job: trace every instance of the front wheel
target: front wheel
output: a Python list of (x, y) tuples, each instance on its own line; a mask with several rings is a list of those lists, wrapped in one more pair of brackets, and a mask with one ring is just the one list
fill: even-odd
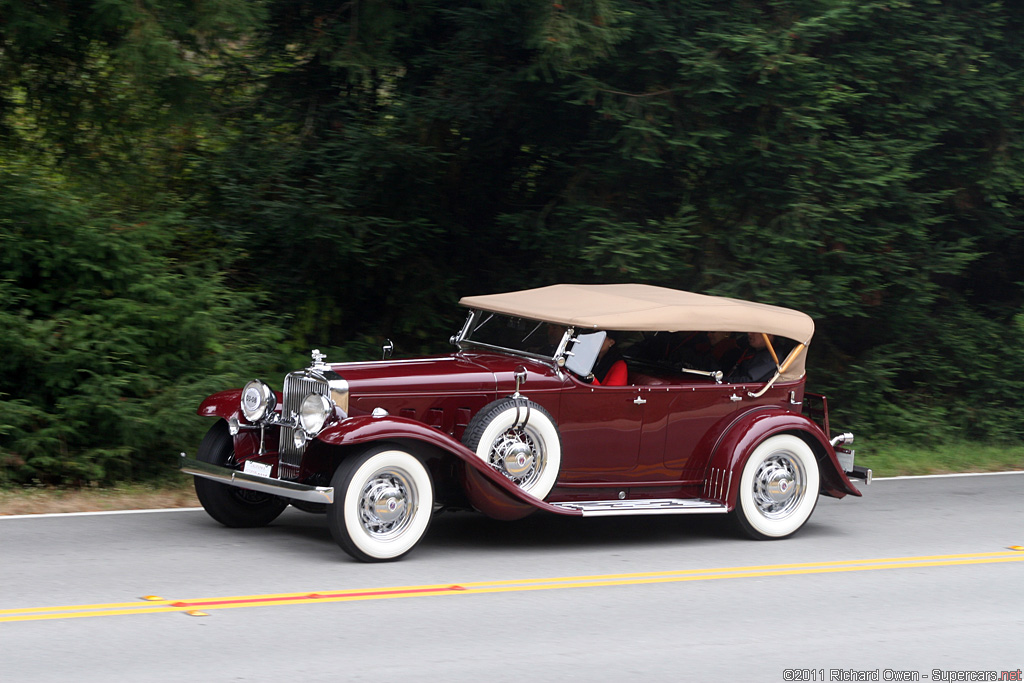
[(787, 537), (800, 529), (813, 512), (819, 494), (819, 472), (817, 462), (813, 452), (806, 442), (794, 435), (784, 434), (768, 438), (756, 447), (743, 468), (734, 516), (742, 530), (755, 539), (775, 539)]
[[(265, 526), (275, 520), (287, 506), (288, 502), (276, 496), (251, 490), (231, 486), (200, 477), (194, 477), (194, 485), (199, 500), (209, 516), (227, 527), (244, 528)], [(221, 420), (211, 427), (198, 448), (197, 457), (198, 461), (227, 467), (234, 453), (233, 439), (228, 430), (227, 423)]]
[(335, 502), (327, 506), (328, 524), (333, 537), (340, 547), (356, 559), (367, 562), (392, 561), (404, 556), (422, 539), (430, 522), (433, 505), (433, 490), (430, 476), (422, 462), (409, 453), (394, 446), (383, 445), (373, 447), (343, 462), (337, 469), (331, 482), (335, 492)]

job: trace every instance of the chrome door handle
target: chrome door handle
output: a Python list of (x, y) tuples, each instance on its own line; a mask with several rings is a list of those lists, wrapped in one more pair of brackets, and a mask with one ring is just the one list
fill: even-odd
[(734, 393), (734, 394), (730, 396), (730, 401), (735, 402), (741, 401), (742, 397)]
[(638, 396), (632, 402), (636, 405), (642, 405), (646, 403), (647, 401)]

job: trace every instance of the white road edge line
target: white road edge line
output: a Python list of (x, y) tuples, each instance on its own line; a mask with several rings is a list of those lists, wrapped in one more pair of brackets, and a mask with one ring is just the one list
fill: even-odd
[(993, 472), (963, 473), (938, 474), (928, 475), (910, 475), (890, 477), (873, 477), (871, 482), (890, 480), (925, 479), (942, 478), (965, 477), (991, 476), (1002, 475), (1015, 475), (1024, 474), (1024, 470), (1017, 470), (1013, 471)]
[[(76, 516), (93, 516), (127, 514), (137, 514), (190, 511), (202, 510), (202, 507), (189, 507), (187, 508), (170, 508), (131, 510), (96, 511), (90, 512), (44, 513), (39, 514), (5, 515), (0, 514), (0, 521), (14, 519), (63, 517)], [(985, 476), (1012, 475), (1024, 475), (1024, 470), (1015, 471), (970, 473), (961, 473), (926, 475), (916, 475), (889, 477), (874, 477), (871, 482), (916, 479), (924, 479)]]
[(193, 511), (203, 510), (203, 507), (183, 507), (179, 508), (165, 508), (130, 510), (120, 510), (77, 512), (6, 515), (0, 514), (0, 520), (38, 518), (68, 517), (79, 516), (94, 516), (128, 514), (140, 514), (170, 512)]

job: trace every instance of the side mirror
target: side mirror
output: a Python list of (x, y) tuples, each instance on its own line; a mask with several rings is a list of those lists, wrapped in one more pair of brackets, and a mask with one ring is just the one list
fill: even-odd
[(564, 367), (578, 376), (585, 377), (589, 375), (596, 363), (603, 344), (607, 336), (607, 332), (602, 331), (586, 334), (579, 334), (574, 338), (571, 352), (566, 352), (567, 358)]

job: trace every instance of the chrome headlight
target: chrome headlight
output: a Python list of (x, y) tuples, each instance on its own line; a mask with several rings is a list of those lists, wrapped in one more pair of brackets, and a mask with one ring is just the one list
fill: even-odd
[(300, 408), (298, 418), (303, 431), (311, 435), (317, 434), (323, 427), (327, 419), (333, 411), (333, 405), (328, 398), (314, 393), (307, 396), (303, 401)]
[(246, 384), (243, 389), (240, 402), (242, 411), (246, 419), (252, 423), (260, 422), (273, 412), (277, 404), (276, 396), (271, 388), (259, 380), (252, 380)]

